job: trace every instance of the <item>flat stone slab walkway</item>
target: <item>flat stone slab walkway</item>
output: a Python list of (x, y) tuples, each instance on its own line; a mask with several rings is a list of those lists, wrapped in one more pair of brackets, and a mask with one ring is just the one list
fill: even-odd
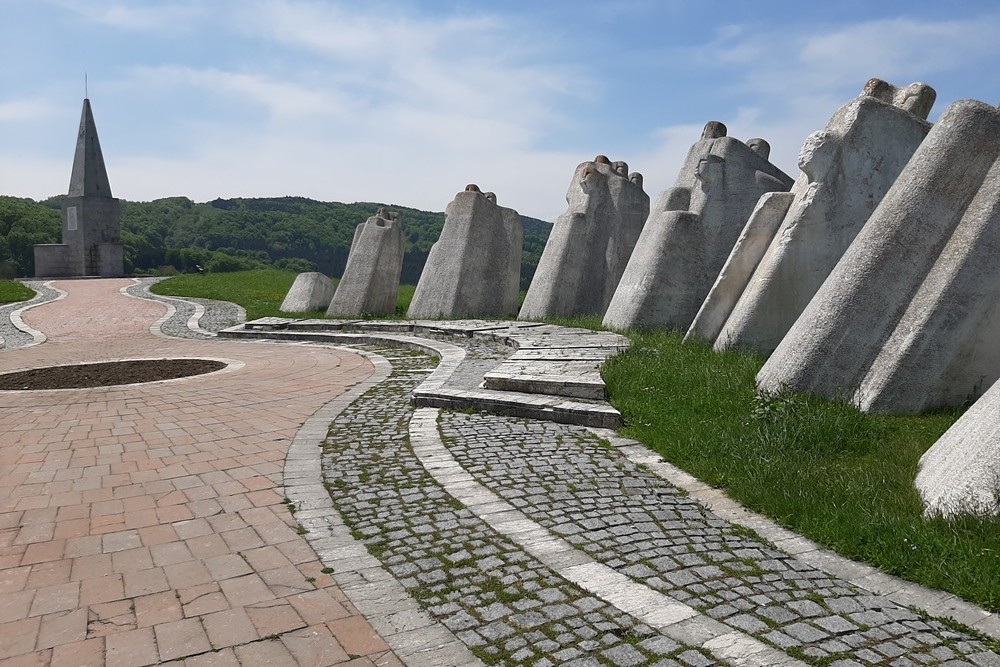
[[(547, 414), (531, 392), (481, 387), (493, 370), (519, 355), (510, 374), (531, 378), (530, 362), (596, 364), (623, 346), (609, 335), (583, 340), (590, 332), (479, 322), (426, 323), (400, 332), (401, 322), (363, 323), (367, 330), (329, 335), (323, 323), (269, 323), (246, 341), (211, 338), (233, 313), (223, 306), (174, 304), (173, 313), (143, 297), (146, 285), (104, 280), (55, 283), (68, 297), (21, 313), (34, 346), (0, 351), (3, 371), (71, 361), (178, 356), (224, 359), (231, 365), (219, 373), (158, 383), (101, 389), (0, 393), (0, 664), (183, 664), (630, 665), (1000, 665), (997, 617), (947, 594), (921, 589), (830, 553), (748, 511), (608, 429), (511, 415), (511, 404), (539, 417)], [(446, 394), (504, 396), (507, 403), (477, 403), (498, 414), (434, 406)], [(559, 401), (600, 407), (600, 400), (549, 394)], [(948, 616), (976, 629), (970, 632), (936, 616)]]

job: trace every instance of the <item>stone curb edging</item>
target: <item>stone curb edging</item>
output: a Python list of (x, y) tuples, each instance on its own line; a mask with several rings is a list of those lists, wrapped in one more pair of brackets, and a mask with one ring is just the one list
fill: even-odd
[[(162, 331), (162, 325), (176, 315), (177, 309), (173, 302), (185, 303), (193, 308), (194, 312), (186, 323), (189, 330), (207, 337), (215, 337), (215, 333), (202, 329), (199, 324), (201, 317), (206, 313), (203, 305), (195, 301), (186, 298), (155, 295), (149, 291), (149, 286), (155, 283), (146, 283), (138, 278), (133, 278), (133, 283), (120, 289), (121, 293), (132, 298), (142, 298), (163, 303), (168, 308), (167, 313), (150, 326), (150, 333), (159, 337), (176, 338)], [(140, 297), (130, 294), (127, 290), (139, 284), (145, 297)]]
[(9, 319), (12, 325), (16, 328), (32, 337), (32, 342), (22, 346), (17, 347), (22, 348), (31, 347), (45, 342), (47, 338), (44, 333), (36, 330), (26, 324), (22, 318), (23, 313), (38, 306), (60, 300), (67, 296), (68, 293), (53, 286), (53, 281), (50, 280), (43, 283), (45, 287), (58, 293), (56, 297), (52, 298), (42, 298), (42, 295), (38, 295), (22, 307), (12, 311), (9, 314)]
[(440, 357), (441, 363), (430, 376), (413, 391), (412, 401), (415, 406), (457, 409), (474, 408), (506, 416), (529, 418), (585, 426), (614, 428), (622, 425), (621, 414), (607, 403), (587, 403), (573, 400), (567, 397), (484, 389), (461, 389), (444, 386), (465, 357), (465, 350), (459, 346), (440, 341), (413, 336), (375, 331), (362, 333), (247, 329), (244, 324), (219, 331), (219, 337), (309, 341), (333, 343), (357, 343), (392, 344), (433, 353)]
[(729, 522), (748, 528), (798, 560), (829, 574), (838, 577), (874, 594), (883, 596), (904, 607), (916, 607), (933, 616), (950, 618), (994, 639), (1000, 639), (1000, 615), (988, 611), (953, 594), (919, 585), (888, 574), (872, 566), (851, 560), (822, 547), (802, 536), (782, 527), (770, 519), (744, 507), (721, 491), (706, 484), (666, 461), (659, 455), (637, 441), (622, 437), (612, 430), (590, 427), (591, 432), (606, 440), (632, 462), (642, 465), (658, 476), (685, 491), (695, 500)]
[(373, 375), (331, 401), (310, 416), (296, 434), (286, 456), (283, 474), (284, 494), (296, 509), (295, 518), (307, 532), (305, 537), (324, 565), (332, 569), (331, 576), (351, 602), (408, 667), (431, 667), (437, 665), (453, 665), (457, 667), (480, 667), (484, 664), (444, 626), (431, 618), (367, 549), (353, 537), (335, 509), (329, 494), (322, 482), (321, 446), (330, 425), (345, 408), (367, 391), (387, 379), (391, 373), (391, 365), (385, 358), (373, 353), (336, 346), (331, 348), (365, 356), (376, 367)]
[(425, 469), (447, 492), (492, 528), (517, 544), (529, 554), (564, 578), (678, 642), (706, 649), (719, 659), (738, 666), (806, 666), (803, 662), (785, 654), (750, 636), (698, 612), (691, 607), (638, 582), (593, 559), (561, 538), (557, 537), (477, 481), (454, 458), (442, 442), (437, 422), (439, 410), (432, 408), (418, 408), (411, 419), (409, 427), (411, 446)]

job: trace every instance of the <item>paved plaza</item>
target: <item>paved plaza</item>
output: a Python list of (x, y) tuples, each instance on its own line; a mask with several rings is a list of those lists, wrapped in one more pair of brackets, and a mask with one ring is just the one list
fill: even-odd
[[(0, 371), (105, 360), (191, 357), (224, 361), (228, 367), (212, 374), (145, 384), (86, 389), (0, 392), (0, 665), (149, 665), (612, 665), (616, 666), (787, 665), (999, 665), (1000, 620), (952, 596), (911, 586), (862, 565), (847, 562), (749, 512), (659, 460), (657, 456), (601, 427), (615, 412), (600, 400), (580, 397), (591, 378), (580, 359), (597, 362), (616, 342), (592, 338), (568, 354), (572, 333), (470, 322), (419, 327), (387, 324), (326, 333), (273, 322), (273, 331), (232, 328), (243, 316), (233, 305), (151, 297), (146, 280), (65, 280), (41, 286), (37, 305), (0, 308)], [(527, 392), (530, 377), (551, 384), (561, 362), (574, 369), (570, 400), (489, 388), (506, 384)], [(527, 370), (532, 358), (546, 363), (546, 378)], [(526, 349), (546, 338), (550, 347)]]

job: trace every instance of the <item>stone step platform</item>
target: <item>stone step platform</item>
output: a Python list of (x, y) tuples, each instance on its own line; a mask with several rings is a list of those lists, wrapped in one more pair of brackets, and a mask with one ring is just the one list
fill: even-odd
[[(628, 339), (617, 334), (531, 322), (471, 320), (426, 321), (368, 320), (301, 320), (269, 316), (221, 331), (219, 337), (343, 343), (389, 343), (436, 353), (442, 361), (437, 370), (413, 392), (412, 404), (425, 407), (470, 408), (502, 415), (526, 417), (594, 427), (615, 428), (622, 424), (621, 414), (605, 401), (605, 386), (599, 372), (601, 363), (629, 347)], [(447, 342), (449, 338), (488, 340), (512, 349), (509, 354), (499, 353), (493, 370), (473, 372), (476, 377), (470, 381), (465, 349)]]

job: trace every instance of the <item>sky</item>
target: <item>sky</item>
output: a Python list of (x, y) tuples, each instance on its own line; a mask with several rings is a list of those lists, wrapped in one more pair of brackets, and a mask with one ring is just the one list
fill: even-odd
[(0, 0), (0, 194), (41, 199), (67, 191), (86, 80), (114, 195), (134, 202), (183, 195), (200, 202), (217, 198), (301, 196), (327, 201), (371, 201), (441, 211), (468, 182), (497, 193), (499, 204), (551, 221), (566, 209), (565, 194), (576, 165), (601, 153), (643, 174), (645, 190), (653, 198), (673, 184), (683, 158), (707, 121), (721, 120), (738, 140), (761, 136), (772, 145), (771, 161), (794, 177), (800, 145), (874, 76), (901, 86), (919, 80), (937, 89), (931, 121), (958, 98), (1000, 103), (1000, 6), (993, 0), (944, 3), (939, 0), (806, 2), (653, 0), (395, 0), (107, 0)]

